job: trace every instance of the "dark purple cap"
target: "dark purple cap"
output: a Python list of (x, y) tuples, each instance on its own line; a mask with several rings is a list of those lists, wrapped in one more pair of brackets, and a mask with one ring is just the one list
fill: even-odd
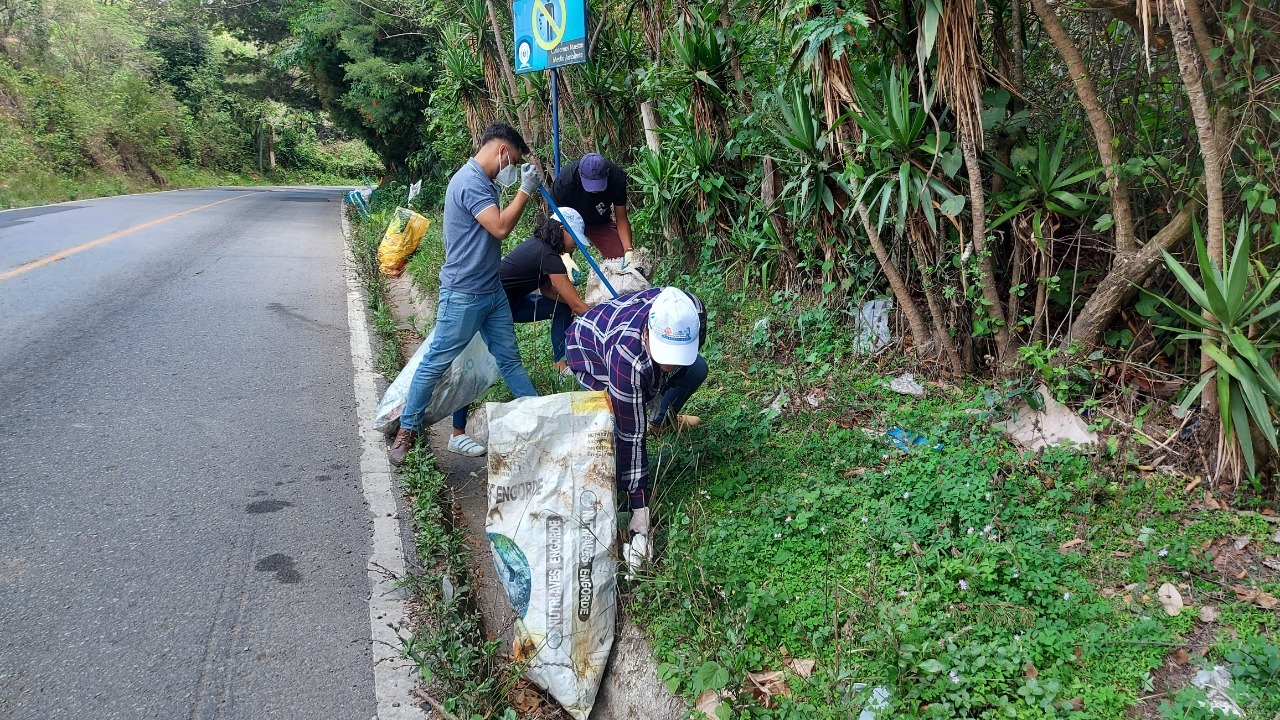
[(583, 189), (588, 192), (600, 192), (606, 189), (608, 181), (608, 174), (607, 161), (602, 155), (595, 153), (589, 153), (582, 158), (579, 164), (579, 172)]

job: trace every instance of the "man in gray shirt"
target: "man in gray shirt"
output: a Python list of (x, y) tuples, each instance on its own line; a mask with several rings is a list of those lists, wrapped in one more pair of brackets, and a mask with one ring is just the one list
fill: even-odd
[[(513, 394), (518, 397), (537, 395), (520, 360), (510, 307), (499, 277), (502, 241), (512, 232), (533, 192), (541, 185), (542, 175), (532, 164), (520, 169), (525, 155), (531, 150), (516, 129), (501, 120), (486, 127), (477, 152), (450, 180), (445, 195), (443, 222), (445, 261), (440, 272), (440, 290), (434, 339), (415, 372), (400, 419), (400, 428), (389, 453), (390, 464), (400, 466), (417, 439), (425, 409), (429, 406), (436, 383), (477, 332), (481, 334)], [(518, 180), (521, 187), (507, 208), (499, 208), (500, 193), (494, 181), (507, 188)]]

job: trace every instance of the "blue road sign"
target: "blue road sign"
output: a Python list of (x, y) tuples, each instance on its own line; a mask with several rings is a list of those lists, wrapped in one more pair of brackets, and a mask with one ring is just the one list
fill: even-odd
[(586, 62), (587, 58), (586, 25), (586, 0), (513, 0), (515, 67), (517, 73), (531, 72)]

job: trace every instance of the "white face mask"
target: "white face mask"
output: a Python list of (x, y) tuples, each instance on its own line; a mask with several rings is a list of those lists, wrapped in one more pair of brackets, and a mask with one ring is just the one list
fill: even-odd
[(501, 167), (494, 180), (503, 188), (508, 188), (517, 182), (519, 178), (519, 171), (517, 167), (511, 163), (508, 155), (507, 163)]

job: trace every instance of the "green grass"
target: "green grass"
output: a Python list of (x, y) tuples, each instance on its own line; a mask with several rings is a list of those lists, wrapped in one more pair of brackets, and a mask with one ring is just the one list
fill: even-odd
[[(441, 709), (458, 717), (517, 720), (507, 700), (520, 676), (501, 658), (499, 640), (484, 640), (467, 570), (468, 543), (465, 530), (455, 527), (451, 514), (452, 500), (447, 483), (424, 443), (413, 449), (397, 474), (411, 512), (415, 554), (419, 570), (404, 578), (404, 584), (413, 597), (414, 633), (404, 639), (403, 654), (414, 663), (425, 692)], [(402, 365), (400, 339), (386, 299), (386, 281), (378, 272), (376, 249), (394, 206), (385, 202), (376, 204), (369, 219), (353, 218), (351, 244), (359, 275), (367, 288), (375, 332), (379, 339), (378, 370), (391, 380)], [(430, 257), (426, 251), (414, 257)]]
[[(1137, 472), (1123, 450), (1089, 455), (1063, 448), (1023, 454), (988, 424), (992, 409), (981, 385), (931, 386), (924, 400), (897, 395), (886, 388), (888, 378), (907, 367), (891, 355), (872, 360), (855, 355), (846, 315), (794, 295), (755, 296), (725, 289), (727, 272), (678, 277), (668, 266), (659, 276), (700, 294), (710, 309), (709, 379), (687, 409), (704, 417), (703, 428), (650, 445), (660, 550), (655, 569), (627, 586), (623, 601), (647, 629), (659, 661), (661, 679), (690, 701), (709, 689), (727, 693), (726, 718), (849, 718), (865, 703), (869, 686), (890, 689), (893, 718), (1126, 718), (1139, 700), (1166, 701), (1165, 717), (1197, 717), (1196, 692), (1157, 686), (1154, 674), (1197, 627), (1197, 606), (1212, 603), (1222, 610), (1208, 653), (1209, 663), (1257, 657), (1233, 687), (1249, 716), (1270, 720), (1280, 708), (1280, 686), (1268, 663), (1280, 630), (1277, 614), (1238, 600), (1224, 585), (1251, 582), (1218, 576), (1202, 547), (1206, 541), (1248, 535), (1264, 553), (1275, 554), (1274, 526), (1258, 518), (1194, 508), (1183, 477)], [(547, 323), (516, 325), (522, 358), (539, 392), (568, 390), (552, 368)], [(788, 677), (792, 695), (762, 706), (747, 689), (747, 672), (785, 668), (789, 657), (817, 660), (812, 678)], [(409, 267), (416, 280), (434, 290), (440, 253), (425, 243)], [(1155, 592), (1163, 582), (1180, 583), (1188, 608), (1175, 618), (1164, 613)], [(882, 433), (895, 425), (929, 440), (907, 454), (889, 444)], [(485, 399), (507, 401), (511, 394), (499, 383)], [(790, 398), (779, 413), (766, 409), (781, 392)], [(1274, 581), (1259, 588), (1280, 593)]]
[[(1245, 535), (1273, 554), (1272, 527), (1260, 519), (1193, 509), (1183, 489), (1186, 479), (1136, 473), (1122, 455), (1093, 457), (1063, 448), (1023, 455), (978, 417), (989, 409), (979, 386), (935, 389), (923, 400), (892, 394), (884, 384), (901, 367), (876, 365), (853, 356), (846, 323), (822, 315), (802, 333), (793, 321), (814, 309), (782, 295), (763, 305), (726, 291), (714, 274), (676, 282), (700, 293), (714, 313), (711, 377), (690, 408), (704, 417), (704, 428), (664, 442), (652, 455), (662, 549), (656, 571), (631, 587), (631, 607), (646, 623), (668, 685), (690, 699), (709, 689), (728, 691), (735, 718), (844, 718), (866, 701), (854, 683), (888, 687), (895, 717), (1124, 718), (1140, 697), (1152, 694), (1150, 674), (1196, 625), (1194, 608), (1168, 618), (1155, 596), (1162, 582), (1185, 583), (1184, 596), (1220, 606), (1240, 636), (1274, 648), (1277, 615), (1236, 600), (1199, 547), (1204, 540)], [(794, 695), (762, 708), (745, 688), (747, 672), (783, 668), (789, 656), (817, 660), (813, 678), (789, 678)], [(1249, 716), (1271, 718), (1280, 707), (1274, 675), (1241, 680), (1241, 693), (1253, 692)], [(908, 454), (890, 446), (880, 434), (895, 425), (929, 439)], [(1220, 663), (1238, 642), (1223, 631), (1208, 655)], [(791, 398), (780, 414), (765, 410), (780, 391)], [(764, 312), (772, 312), (772, 331), (752, 332)], [(1059, 545), (1077, 537), (1087, 543), (1066, 552)]]
[(414, 599), (415, 632), (404, 640), (404, 655), (415, 664), (425, 692), (445, 711), (457, 717), (516, 720), (516, 713), (506, 702), (521, 673), (510, 671), (500, 655), (500, 640), (484, 641), (467, 571), (468, 547), (465, 530), (454, 527), (448, 509), (453, 505), (444, 477), (425, 448), (420, 447), (412, 451), (398, 474), (411, 511), (417, 561), (421, 569), (404, 580)]

